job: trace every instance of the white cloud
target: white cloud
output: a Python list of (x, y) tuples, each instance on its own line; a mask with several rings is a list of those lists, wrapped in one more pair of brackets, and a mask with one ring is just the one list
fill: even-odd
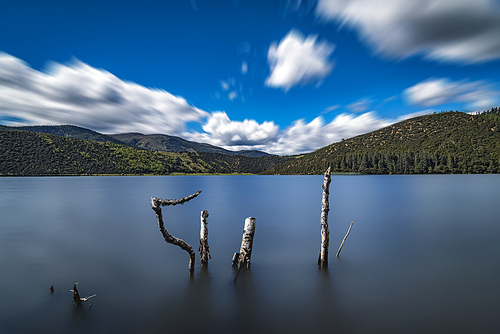
[(291, 30), (278, 45), (275, 41), (270, 45), (268, 53), (268, 60), (271, 72), (264, 84), (275, 88), (280, 87), (287, 91), (293, 86), (300, 84), (305, 84), (320, 81), (331, 73), (333, 68), (333, 64), (329, 59), (334, 50), (335, 46), (327, 42), (317, 42), (317, 35), (310, 35), (306, 38), (299, 32), (295, 30)]
[(238, 95), (236, 91), (232, 91), (228, 93), (228, 97), (231, 101), (235, 99)]
[(319, 0), (316, 9), (316, 15), (326, 20), (336, 21), (341, 24), (356, 28), (364, 41), (373, 46), (375, 51), (394, 58), (404, 58), (414, 55), (423, 54), (429, 59), (467, 63), (482, 62), (500, 58), (500, 7), (497, 2), (490, 0), (336, 0)]
[(264, 122), (260, 124), (254, 120), (250, 120), (246, 119), (242, 122), (238, 121), (232, 121), (225, 112), (214, 112), (209, 116), (207, 122), (201, 127), (206, 133), (193, 132), (185, 135), (188, 139), (199, 142), (203, 142), (232, 149), (239, 149), (238, 146), (246, 146), (265, 145), (276, 140), (279, 128), (274, 122)]
[(248, 71), (248, 63), (244, 61), (243, 60), (241, 67), (241, 72), (243, 75), (247, 73)]
[(441, 78), (437, 79), (431, 78), (406, 89), (403, 93), (406, 99), (410, 104), (427, 107), (442, 105), (447, 103), (458, 102), (465, 103), (467, 109), (487, 109), (496, 105), (500, 99), (500, 92), (494, 89), (491, 85), (481, 81), (476, 81), (472, 82), (462, 81), (454, 82), (446, 78)]
[(0, 53), (0, 117), (22, 119), (27, 124), (45, 124), (49, 125), (66, 124), (77, 125), (106, 133), (130, 132), (159, 133), (178, 135), (184, 133), (186, 122), (200, 122), (210, 114), (190, 105), (184, 99), (173, 95), (163, 90), (151, 89), (129, 82), (122, 81), (107, 71), (97, 69), (76, 60), (69, 66), (56, 63), (52, 63), (47, 73), (34, 70), (22, 61), (5, 53)]
[(350, 114), (341, 114), (337, 116), (329, 123), (325, 125), (323, 117), (319, 116), (309, 123), (306, 123), (302, 120), (297, 120), (289, 128), (285, 129), (276, 143), (269, 145), (266, 151), (270, 153), (281, 155), (303, 153), (307, 153), (339, 141), (343, 138), (348, 138), (375, 130), (389, 125), (395, 121), (380, 119), (375, 112), (368, 112), (357, 116)]

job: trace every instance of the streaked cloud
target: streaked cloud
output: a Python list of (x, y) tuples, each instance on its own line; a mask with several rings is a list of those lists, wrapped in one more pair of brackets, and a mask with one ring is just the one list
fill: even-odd
[(5, 53), (0, 53), (0, 116), (21, 119), (27, 124), (43, 124), (47, 125), (64, 124), (77, 125), (106, 133), (130, 132), (159, 133), (178, 135), (184, 133), (187, 122), (200, 122), (210, 114), (193, 106), (184, 99), (159, 89), (150, 89), (131, 82), (123, 81), (105, 70), (95, 68), (75, 59), (70, 66), (52, 62), (47, 72), (36, 71), (20, 60)]
[(357, 113), (363, 112), (369, 109), (371, 105), (373, 102), (371, 98), (362, 98), (345, 106), (346, 109), (352, 112)]
[(341, 105), (337, 104), (335, 105), (333, 105), (326, 108), (320, 113), (322, 114), (326, 114), (337, 109), (341, 107)]
[(403, 93), (405, 98), (410, 104), (419, 106), (430, 107), (442, 105), (448, 103), (459, 102), (465, 104), (466, 108), (473, 110), (481, 109), (483, 110), (496, 106), (500, 100), (500, 91), (496, 90), (492, 85), (482, 81), (477, 81), (469, 82), (465, 80), (461, 81), (452, 81), (446, 78), (431, 78), (406, 89)]
[(488, 0), (328, 0), (319, 0), (316, 9), (316, 15), (328, 21), (336, 21), (342, 26), (348, 26), (355, 29), (363, 40), (374, 48), (375, 52), (383, 54), (389, 57), (401, 59), (421, 54), (430, 59), (442, 61), (453, 61), (463, 63), (472, 63), (489, 61), (500, 58), (500, 7), (496, 1)]
[(311, 35), (304, 37), (298, 30), (291, 30), (279, 43), (273, 42), (270, 46), (268, 52), (268, 61), (270, 68), (270, 74), (265, 82), (266, 86), (277, 88), (283, 88), (286, 92), (293, 86), (306, 84), (320, 81), (330, 74), (334, 67), (333, 62), (329, 59), (335, 48), (333, 44), (325, 41), (321, 42), (317, 41), (317, 35)]

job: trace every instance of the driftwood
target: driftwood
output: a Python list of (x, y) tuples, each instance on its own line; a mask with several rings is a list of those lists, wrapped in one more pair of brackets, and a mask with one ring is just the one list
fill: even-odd
[(245, 221), (244, 229), (240, 248), (240, 252), (233, 255), (232, 263), (233, 267), (237, 267), (237, 273), (234, 281), (236, 281), (239, 275), (241, 268), (244, 267), (249, 268), (251, 263), (251, 257), (253, 242), (255, 231), (255, 225), (256, 219), (251, 217), (247, 217)]
[(166, 242), (179, 246), (182, 249), (188, 252), (190, 256), (189, 267), (190, 275), (194, 274), (195, 257), (195, 253), (190, 245), (181, 239), (177, 238), (173, 236), (166, 230), (164, 225), (162, 213), (161, 206), (174, 206), (179, 204), (183, 204), (196, 197), (201, 193), (201, 190), (191, 195), (180, 199), (167, 199), (165, 200), (160, 198), (152, 197), (151, 202), (152, 209), (155, 211), (160, 231)]
[(321, 207), (321, 217), (320, 221), (321, 225), (321, 247), (319, 256), (318, 261), (318, 266), (323, 267), (328, 267), (328, 260), (329, 238), (328, 216), (329, 208), (329, 186), (331, 182), (331, 167), (329, 167), (325, 173), (322, 187), (323, 191)]
[(350, 225), (350, 226), (340, 246), (336, 255), (338, 258), (339, 256), (339, 255), (344, 244), (344, 243), (348, 236), (351, 230), (353, 223), (352, 221)]
[(208, 224), (207, 219), (209, 215), (207, 210), (203, 210), (201, 213), (201, 217), (200, 218), (201, 222), (200, 233), (199, 248), (200, 256), (200, 260), (202, 267), (208, 267), (208, 260), (211, 258), (209, 250), (208, 239)]

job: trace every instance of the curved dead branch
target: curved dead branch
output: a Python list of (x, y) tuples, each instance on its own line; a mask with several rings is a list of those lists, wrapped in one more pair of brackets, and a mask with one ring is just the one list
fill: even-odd
[(182, 249), (188, 252), (190, 256), (189, 266), (189, 270), (192, 276), (194, 272), (195, 258), (195, 253), (190, 245), (181, 239), (177, 238), (173, 236), (166, 230), (164, 225), (162, 213), (161, 206), (174, 206), (179, 204), (183, 204), (196, 197), (201, 193), (201, 189), (200, 191), (188, 196), (181, 199), (163, 199), (155, 197), (151, 197), (151, 204), (152, 208), (155, 212), (157, 218), (158, 224), (160, 231), (166, 242), (179, 246)]

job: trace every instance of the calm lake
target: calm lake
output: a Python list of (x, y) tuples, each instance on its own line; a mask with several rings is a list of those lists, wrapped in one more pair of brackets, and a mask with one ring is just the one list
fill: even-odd
[[(331, 333), (500, 333), (500, 175), (430, 175), (426, 176), (333, 176), (330, 188), (330, 267), (322, 271), (316, 267), (320, 244), (321, 176), (209, 176), (0, 178), (0, 333), (312, 333), (320, 331)], [(189, 278), (188, 254), (176, 246), (166, 243), (160, 233), (149, 197), (181, 198), (202, 189), (198, 197), (183, 205), (162, 208), (167, 231), (198, 249), (201, 210), (208, 209), (209, 244), (212, 258), (207, 271), (200, 269), (198, 252), (194, 278)], [(235, 284), (231, 260), (234, 252), (239, 251), (245, 217), (257, 218), (251, 270), (243, 271)], [(97, 294), (80, 308), (73, 306), (71, 289), (77, 281), (81, 297)], [(338, 259), (335, 254), (352, 220), (354, 224)]]

